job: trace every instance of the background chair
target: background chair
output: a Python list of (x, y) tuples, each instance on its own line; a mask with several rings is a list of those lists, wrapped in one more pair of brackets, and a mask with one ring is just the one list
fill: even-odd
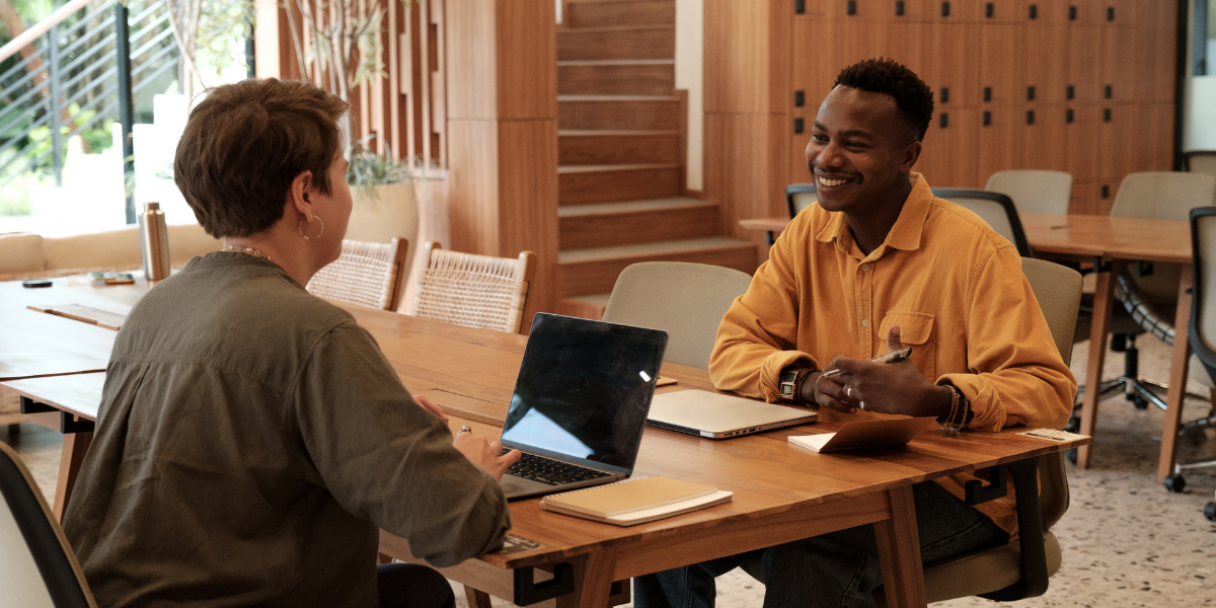
[(718, 326), (733, 301), (745, 292), (750, 284), (751, 276), (741, 271), (719, 266), (682, 262), (644, 262), (629, 266), (619, 275), (604, 312), (603, 321), (659, 329), (669, 333), (664, 361), (707, 370)]
[(984, 190), (1003, 194), (1011, 198), (1019, 213), (1067, 214), (1069, 210), (1072, 182), (1072, 176), (1066, 172), (1038, 170), (1009, 170), (994, 172), (988, 180)]
[[(1184, 159), (1187, 172), (1206, 174), (1216, 178), (1216, 150), (1196, 150), (1184, 153)], [(1212, 202), (1216, 206), (1216, 199)]]
[(932, 190), (934, 196), (948, 200), (964, 207), (977, 214), (999, 234), (1014, 244), (1021, 256), (1031, 258), (1031, 250), (1016, 208), (1012, 200), (1004, 194), (982, 190), (936, 188)]
[[(928, 603), (976, 595), (1004, 602), (1042, 595), (1047, 589), (1049, 577), (1059, 570), (1062, 560), (1059, 542), (1049, 530), (1067, 511), (1069, 495), (1062, 454), (1056, 453), (1041, 458), (1037, 469), (1020, 476), (1011, 466), (1011, 475), (1019, 501), (1019, 539), (1003, 545), (923, 566)], [(1070, 362), (1073, 343), (1072, 338), (1081, 296), (1081, 273), (1064, 266), (1040, 260), (1023, 258), (1023, 270), (1035, 294), (1065, 364)], [(763, 582), (763, 564), (759, 559), (746, 562), (741, 568)], [(885, 596), (881, 588), (875, 592), (876, 604), (886, 606)], [(1039, 486), (1037, 497), (1034, 490), (1036, 482)]]
[(426, 262), (425, 270), (419, 278), (414, 306), (410, 314), (465, 326), (515, 332), (520, 330), (530, 282), (534, 278), (536, 263), (535, 253), (528, 251), (522, 252), (517, 259), (494, 257), (441, 250), (440, 243), (426, 242), (421, 253)]
[(814, 184), (807, 183), (803, 184), (792, 184), (786, 187), (787, 202), (790, 218), (792, 219), (801, 211), (817, 201), (817, 196)]
[(0, 591), (4, 605), (34, 608), (97, 608), (82, 571), (70, 546), (30, 474), (12, 448), (0, 441), (0, 525)]
[(320, 270), (308, 283), (307, 290), (318, 297), (386, 310), (397, 310), (401, 288), (407, 268), (405, 262), (409, 243), (404, 239), (395, 238), (388, 244), (343, 240), (340, 258)]

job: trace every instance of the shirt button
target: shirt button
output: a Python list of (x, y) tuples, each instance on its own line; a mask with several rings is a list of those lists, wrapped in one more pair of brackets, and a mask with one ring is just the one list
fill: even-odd
[(861, 270), (864, 271), (868, 271), (870, 267), (869, 266), (868, 264), (865, 264), (861, 266)]
[(868, 321), (867, 319), (863, 319), (861, 323), (862, 323), (863, 327), (868, 327)]

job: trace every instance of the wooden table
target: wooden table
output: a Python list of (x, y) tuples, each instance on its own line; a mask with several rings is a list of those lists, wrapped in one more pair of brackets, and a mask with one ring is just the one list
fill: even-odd
[[(1037, 255), (1096, 261), (1097, 282), (1090, 339), (1090, 344), (1104, 347), (1089, 349), (1081, 418), (1081, 435), (1094, 436), (1103, 367), (1114, 296), (1114, 275), (1129, 262), (1140, 261), (1181, 264), (1183, 268), (1179, 287), (1177, 312), (1174, 320), (1177, 336), (1172, 348), (1166, 412), (1157, 475), (1160, 482), (1173, 470), (1191, 350), (1186, 336), (1191, 308), (1192, 256), (1189, 223), (1184, 221), (1082, 215), (1028, 214), (1020, 216), (1029, 244)], [(739, 221), (745, 229), (769, 232), (770, 237), (783, 231), (789, 220), (783, 216)], [(1084, 469), (1089, 467), (1092, 445), (1078, 449), (1077, 467)]]
[[(539, 544), (536, 548), (511, 554), (494, 553), (444, 570), (444, 575), (500, 597), (518, 601), (601, 608), (608, 605), (614, 581), (864, 524), (875, 524), (889, 606), (925, 606), (925, 596), (911, 488), (917, 482), (1031, 458), (1083, 444), (1087, 439), (1062, 445), (1021, 436), (1014, 432), (968, 433), (954, 439), (927, 432), (905, 447), (877, 449), (853, 454), (815, 454), (788, 443), (788, 435), (835, 431), (840, 421), (826, 411), (820, 423), (718, 442), (648, 427), (635, 471), (638, 475), (665, 475), (713, 485), (735, 492), (731, 503), (669, 519), (623, 528), (542, 511), (536, 498), (511, 503), (513, 534)], [(452, 428), (467, 424), (491, 437), (499, 434), (526, 340), (520, 335), (458, 327), (379, 310), (344, 305), (376, 338), (391, 364), (412, 392), (431, 396), (452, 414)], [(103, 374), (5, 381), (2, 386), (85, 419), (94, 418)], [(659, 391), (694, 389), (713, 390), (704, 370), (664, 364), (662, 374), (680, 382)], [(381, 532), (381, 552), (412, 561), (407, 540)], [(557, 577), (547, 583), (534, 583), (548, 571)]]

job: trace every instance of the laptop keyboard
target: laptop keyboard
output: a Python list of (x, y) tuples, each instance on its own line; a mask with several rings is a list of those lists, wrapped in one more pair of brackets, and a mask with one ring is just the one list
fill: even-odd
[[(513, 475), (523, 478), (554, 486), (610, 476), (608, 473), (555, 460), (523, 452), (521, 459), (510, 467), (507, 472)], [(505, 454), (510, 450), (504, 449), (501, 454)]]

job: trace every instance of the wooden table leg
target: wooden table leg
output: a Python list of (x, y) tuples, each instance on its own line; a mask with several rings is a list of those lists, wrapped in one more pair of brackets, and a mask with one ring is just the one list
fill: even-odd
[(927, 602), (912, 489), (910, 485), (888, 490), (891, 510), (891, 519), (874, 523), (882, 572), (887, 606), (893, 608), (925, 607)]
[(1188, 338), (1189, 321), (1192, 305), (1192, 295), (1188, 292), (1193, 283), (1191, 264), (1185, 264), (1182, 269), (1177, 310), (1174, 322), (1175, 337), (1171, 355), (1170, 376), (1167, 394), (1167, 408), (1165, 416), (1157, 476), (1158, 483), (1171, 473), (1174, 463), (1182, 410), (1185, 397), (1191, 351)]
[(556, 608), (608, 608), (615, 566), (616, 556), (615, 547), (598, 550), (574, 560), (575, 589), (573, 593), (556, 598)]
[[(1093, 437), (1101, 394), (1102, 375), (1113, 302), (1115, 298), (1113, 293), (1114, 285), (1113, 277), (1124, 264), (1119, 261), (1110, 261), (1110, 271), (1096, 272), (1096, 281), (1085, 384), (1080, 423), (1080, 434)], [(1089, 465), (1092, 444), (1078, 448), (1077, 467), (1085, 470)]]
[(64, 435), (61, 460), (53, 510), (54, 515), (58, 521), (62, 522), (65, 511), (72, 492), (84, 458), (93, 437), (93, 433), (72, 433)]

